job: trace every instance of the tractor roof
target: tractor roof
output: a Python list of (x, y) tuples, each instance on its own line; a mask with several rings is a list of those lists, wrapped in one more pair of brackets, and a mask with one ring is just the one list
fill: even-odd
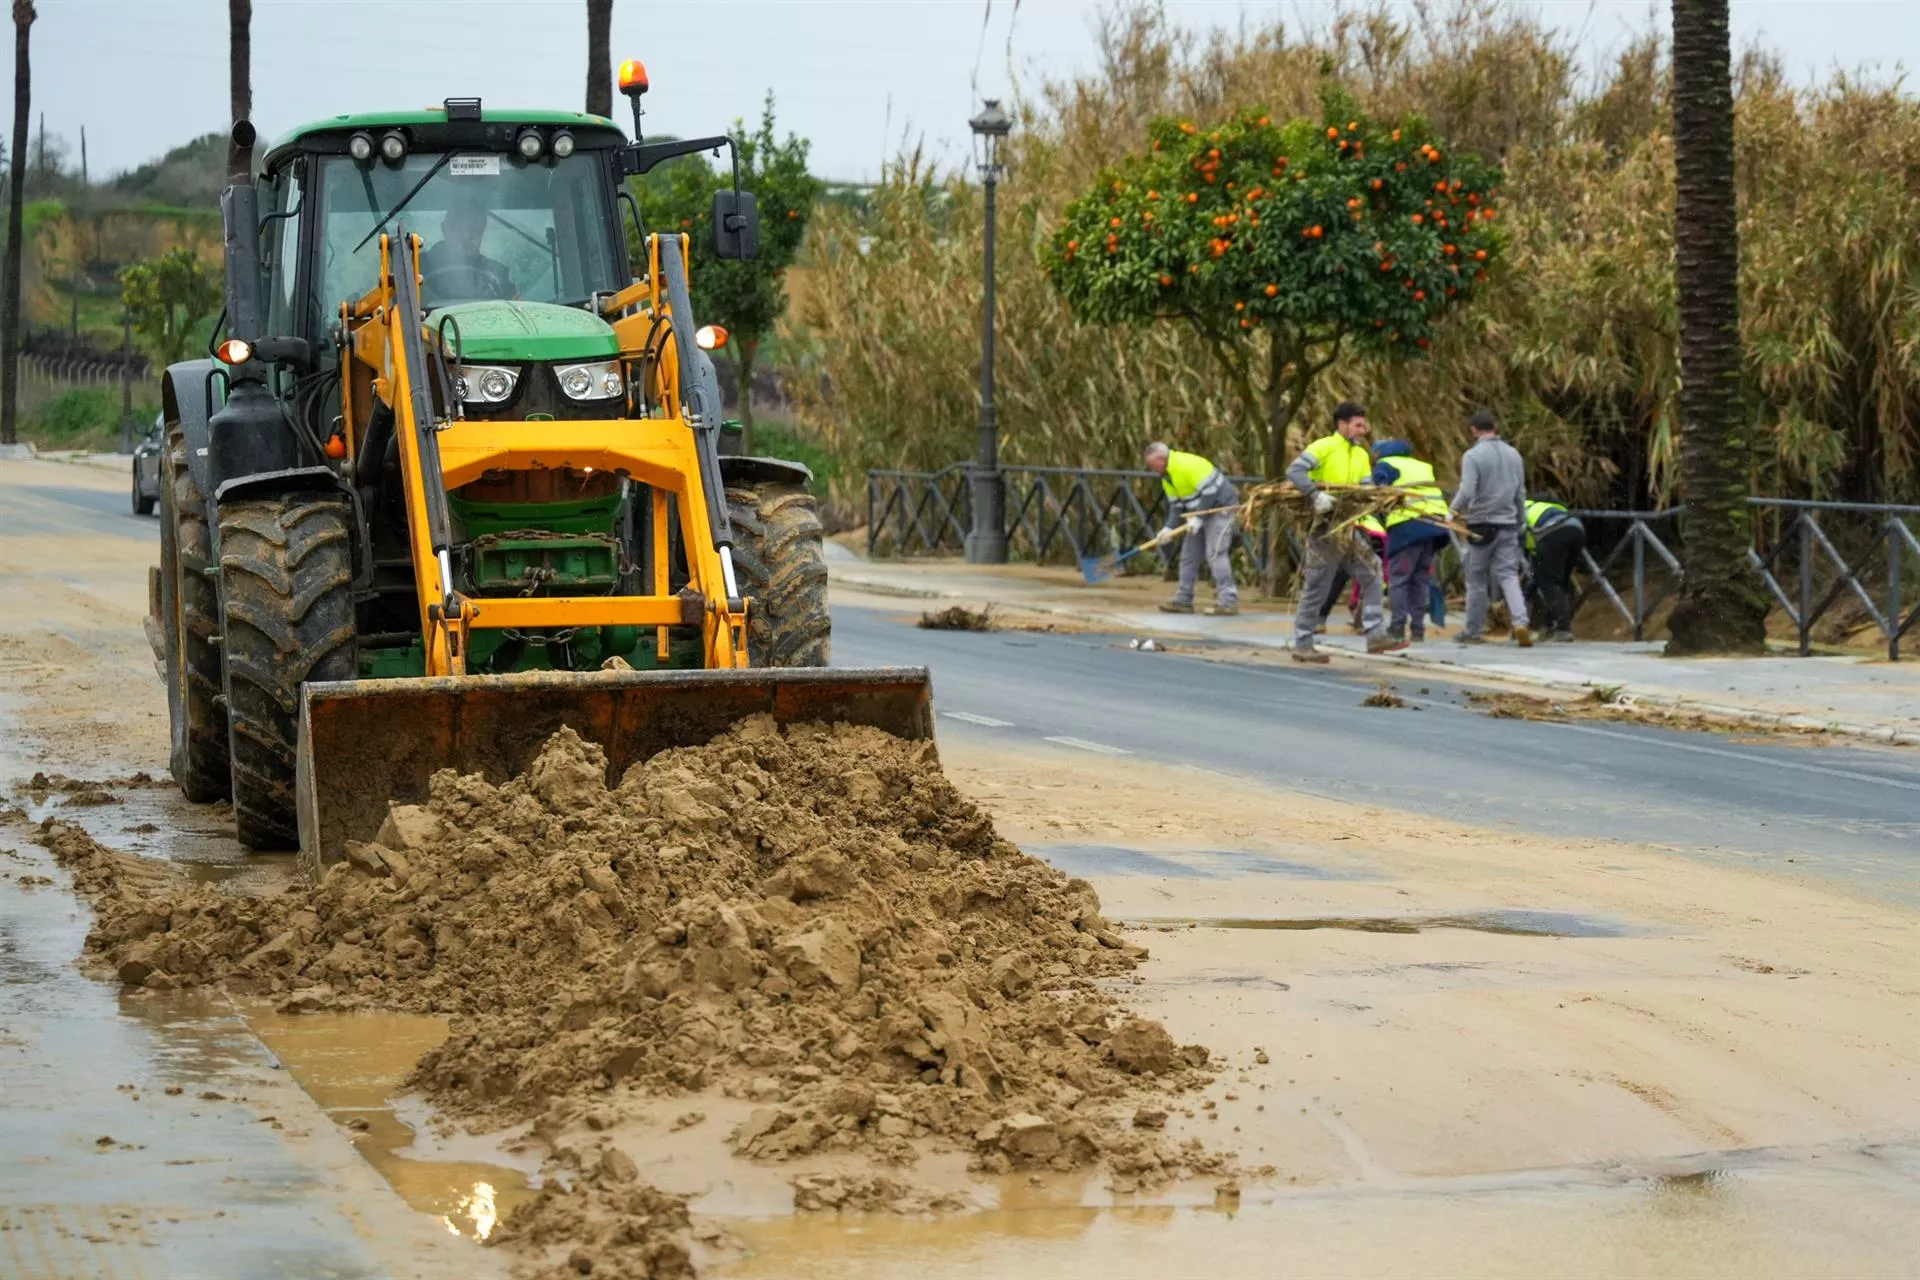
[[(352, 132), (402, 128), (414, 135), (414, 149), (439, 149), (449, 145), (473, 145), (472, 122), (448, 122), (444, 106), (419, 110), (349, 113), (301, 124), (277, 139), (267, 151), (261, 167), (270, 170), (288, 155), (298, 150), (336, 150)], [(551, 127), (566, 126), (574, 130), (606, 131), (622, 142), (625, 138), (613, 120), (583, 112), (483, 108), (480, 125), (490, 143), (498, 140), (502, 150), (509, 147), (518, 128), (528, 125)], [(463, 135), (458, 138), (443, 136), (457, 130)]]

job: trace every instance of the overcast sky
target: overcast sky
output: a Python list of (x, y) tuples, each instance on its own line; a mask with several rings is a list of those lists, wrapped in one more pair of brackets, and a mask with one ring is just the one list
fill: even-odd
[[(812, 139), (815, 172), (840, 180), (869, 179), (906, 134), (924, 138), (933, 154), (952, 161), (964, 155), (967, 120), (978, 93), (1008, 95), (1014, 80), (1068, 74), (1092, 61), (1092, 24), (1105, 0), (1021, 0), (930, 0), (615, 0), (612, 57), (640, 57), (651, 71), (648, 129), (684, 134), (718, 131), (739, 115), (753, 120), (768, 88), (776, 94), (780, 124)], [(583, 101), (585, 0), (253, 0), (254, 120), (269, 138), (297, 122), (345, 111), (421, 107), (454, 95), (480, 95), (489, 105), (574, 108)], [(76, 147), (84, 124), (92, 175), (125, 170), (199, 133), (226, 127), (226, 0), (39, 0), (33, 32), (34, 112)], [(1834, 68), (1865, 69), (1881, 80), (1920, 63), (1920, 0), (1732, 0), (1735, 45), (1757, 42), (1780, 53), (1797, 80), (1822, 78)], [(1527, 5), (1578, 38), (1585, 59), (1600, 61), (1648, 23), (1667, 23), (1666, 5), (1648, 0), (1533, 0)], [(1205, 28), (1278, 14), (1293, 25), (1323, 22), (1341, 6), (1318, 0), (1164, 0), (1180, 23)]]

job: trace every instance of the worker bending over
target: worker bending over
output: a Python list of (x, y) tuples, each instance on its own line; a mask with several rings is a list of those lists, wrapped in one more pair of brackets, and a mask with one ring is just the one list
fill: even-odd
[(1184, 523), (1187, 527), (1181, 552), (1176, 596), (1158, 606), (1163, 612), (1191, 613), (1203, 555), (1209, 566), (1216, 594), (1216, 604), (1204, 611), (1211, 616), (1237, 615), (1237, 588), (1230, 561), (1239, 495), (1235, 487), (1213, 463), (1200, 455), (1172, 450), (1166, 443), (1157, 441), (1148, 446), (1144, 457), (1148, 469), (1159, 475), (1167, 504), (1166, 528), (1170, 530)]
[(1321, 487), (1370, 484), (1373, 462), (1364, 440), (1369, 430), (1363, 405), (1345, 400), (1334, 411), (1334, 433), (1313, 442), (1287, 467), (1286, 478), (1311, 501), (1314, 515), (1307, 533), (1303, 589), (1295, 611), (1295, 634), (1291, 657), (1300, 662), (1326, 663), (1328, 658), (1314, 648), (1314, 637), (1339, 570), (1343, 567), (1361, 591), (1361, 624), (1370, 654), (1407, 648), (1407, 641), (1389, 638), (1382, 621), (1382, 576), (1378, 554), (1360, 526), (1378, 530), (1379, 524), (1372, 517), (1334, 533), (1327, 524), (1335, 499)]
[(1532, 582), (1540, 603), (1539, 618), (1541, 633), (1550, 641), (1571, 642), (1573, 614), (1572, 572), (1586, 546), (1584, 526), (1564, 505), (1548, 500), (1533, 500), (1526, 503), (1527, 531), (1526, 545), (1532, 566)]

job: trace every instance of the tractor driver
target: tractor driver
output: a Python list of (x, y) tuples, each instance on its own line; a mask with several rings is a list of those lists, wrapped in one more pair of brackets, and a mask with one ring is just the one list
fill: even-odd
[(505, 265), (481, 253), (480, 249), (490, 216), (484, 204), (474, 199), (454, 204), (445, 214), (441, 225), (442, 240), (422, 253), (422, 275), (426, 292), (440, 299), (509, 299), (519, 296)]

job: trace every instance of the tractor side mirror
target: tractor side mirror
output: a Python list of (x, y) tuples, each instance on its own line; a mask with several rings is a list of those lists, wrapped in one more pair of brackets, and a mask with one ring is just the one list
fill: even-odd
[(758, 223), (756, 202), (752, 193), (735, 189), (723, 189), (714, 193), (712, 219), (714, 255), (719, 259), (750, 260), (758, 257)]

